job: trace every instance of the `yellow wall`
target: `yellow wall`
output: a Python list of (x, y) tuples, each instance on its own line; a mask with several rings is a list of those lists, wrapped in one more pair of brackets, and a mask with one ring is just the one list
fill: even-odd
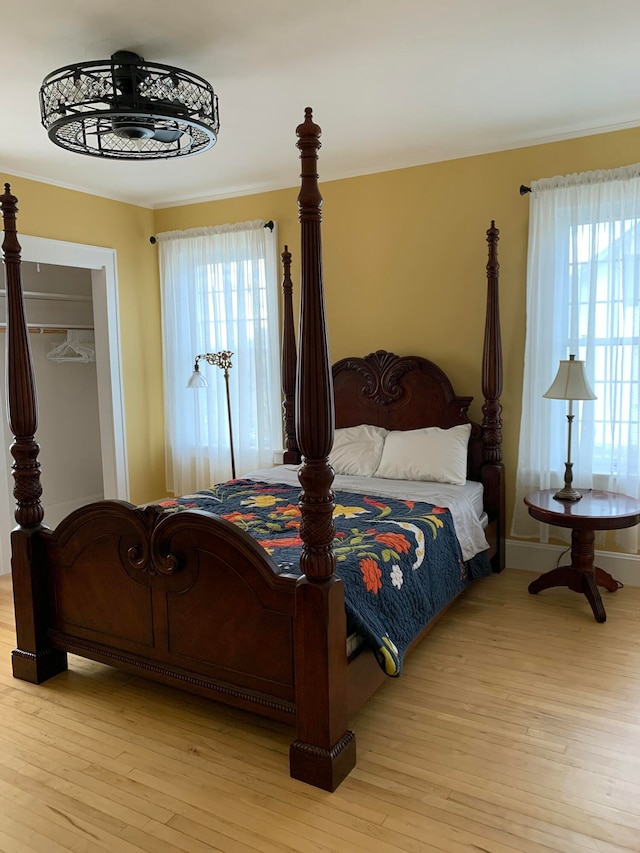
[(112, 248), (117, 251), (117, 267), (121, 321), (121, 340), (126, 426), (131, 498), (133, 502), (141, 502), (165, 494), (161, 363), (160, 309), (156, 252), (148, 240), (153, 231), (153, 212), (146, 209), (56, 187), (18, 177), (4, 176), (12, 184), (12, 191), (19, 199), (18, 230), (20, 234)]
[[(501, 299), (502, 333), (505, 369), (503, 398), (504, 458), (507, 474), (507, 503), (510, 520), (513, 502), (521, 403), (525, 326), (526, 262), (529, 197), (518, 194), (520, 185), (544, 177), (631, 164), (640, 160), (640, 128), (320, 184), (324, 205), (324, 276), (332, 359), (365, 354), (377, 348), (422, 355), (440, 363), (460, 395), (473, 394), (472, 418), (481, 419), (481, 368), (486, 276), (486, 230), (493, 218), (500, 229)], [(155, 230), (161, 231), (261, 218), (277, 220), (280, 244), (288, 243), (293, 254), (295, 283), (298, 235), (295, 189), (156, 211)], [(322, 180), (322, 149), (318, 169)], [(292, 151), (292, 174), (297, 167)], [(327, 149), (332, 139), (322, 140)]]

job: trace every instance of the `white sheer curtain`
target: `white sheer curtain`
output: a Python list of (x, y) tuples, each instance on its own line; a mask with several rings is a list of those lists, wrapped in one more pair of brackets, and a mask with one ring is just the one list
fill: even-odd
[(273, 466), (275, 452), (282, 449), (278, 300), (277, 236), (259, 220), (232, 225), (168, 232), (158, 235), (161, 281), (167, 490), (182, 495), (231, 478), (230, 446), (224, 371), (201, 360), (199, 369), (209, 384), (206, 389), (187, 389), (196, 354), (228, 350), (234, 353), (229, 373), (233, 434), (237, 477), (257, 468)]
[[(562, 486), (567, 452), (567, 402), (542, 398), (555, 376), (559, 361), (572, 353), (585, 362), (586, 372), (598, 400), (575, 403), (572, 455), (575, 488), (603, 488), (640, 497), (639, 447), (640, 443), (640, 164), (619, 169), (572, 175), (532, 183), (527, 282), (527, 324), (522, 411), (515, 505), (511, 535), (547, 541), (548, 528), (530, 518), (522, 499), (531, 490)], [(639, 551), (638, 527), (616, 532), (616, 542), (628, 552)]]

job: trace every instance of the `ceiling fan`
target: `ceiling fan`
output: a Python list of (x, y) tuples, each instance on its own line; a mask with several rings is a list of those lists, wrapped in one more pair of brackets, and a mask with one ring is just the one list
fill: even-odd
[(51, 73), (45, 78), (40, 91), (41, 120), (53, 143), (69, 150), (94, 156), (124, 159), (155, 159), (187, 155), (210, 148), (216, 142), (219, 125), (217, 97), (210, 85), (201, 77), (171, 66), (148, 63), (136, 52), (122, 50), (113, 54), (109, 60), (67, 66)]

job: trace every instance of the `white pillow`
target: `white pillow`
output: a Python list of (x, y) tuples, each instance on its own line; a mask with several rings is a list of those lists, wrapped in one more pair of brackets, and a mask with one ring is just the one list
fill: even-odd
[(381, 461), (373, 476), (380, 478), (430, 481), (462, 485), (466, 482), (467, 464), (467, 450), (471, 427), (469, 423), (445, 429), (430, 427), (416, 430), (392, 431), (386, 437)]
[(335, 430), (334, 444), (330, 453), (330, 462), (336, 474), (371, 476), (378, 466), (381, 459), (385, 437), (389, 433), (385, 428), (369, 425), (361, 425)]

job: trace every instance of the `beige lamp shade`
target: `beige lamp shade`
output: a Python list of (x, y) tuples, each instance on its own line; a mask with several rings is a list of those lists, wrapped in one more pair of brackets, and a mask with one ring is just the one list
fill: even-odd
[(571, 354), (568, 360), (560, 360), (557, 374), (552, 384), (543, 396), (546, 398), (568, 400), (592, 400), (597, 398), (589, 384), (585, 374), (583, 361), (575, 360), (575, 355)]

